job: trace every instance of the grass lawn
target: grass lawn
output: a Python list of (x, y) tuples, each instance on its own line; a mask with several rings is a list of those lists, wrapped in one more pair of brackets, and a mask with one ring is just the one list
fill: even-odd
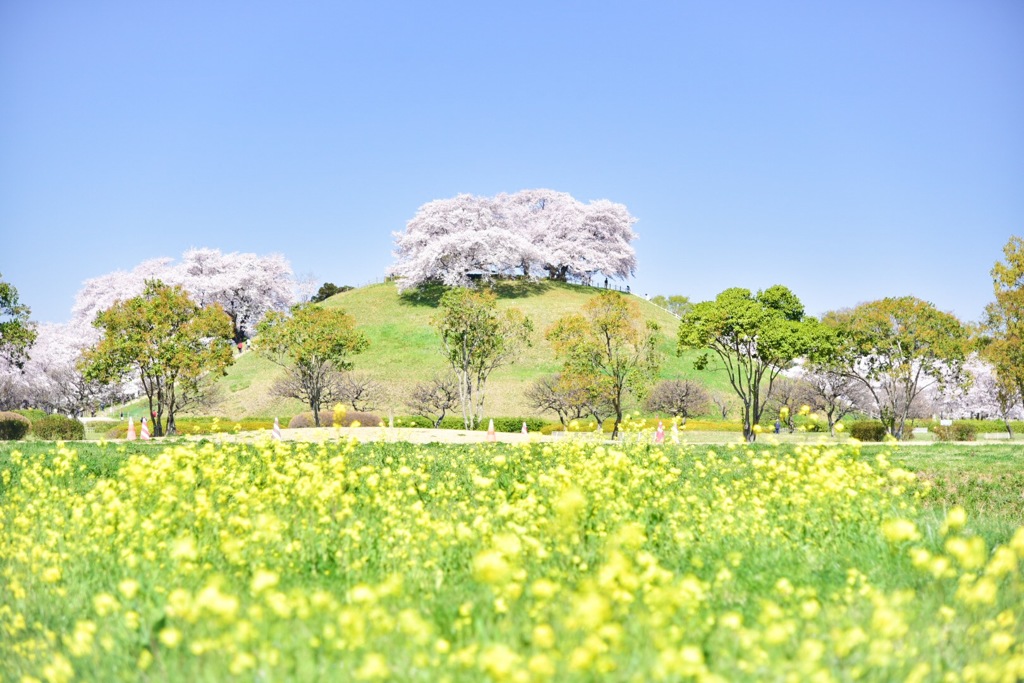
[[(344, 292), (328, 299), (324, 306), (342, 308), (353, 316), (370, 341), (368, 350), (352, 358), (357, 372), (365, 372), (386, 385), (389, 394), (387, 404), (376, 411), (382, 415), (407, 413), (403, 403), (415, 384), (447, 369), (439, 350), (441, 344), (430, 322), (437, 311), (437, 296), (399, 296), (394, 283), (382, 283)], [(528, 416), (537, 414), (523, 396), (533, 380), (542, 375), (558, 372), (560, 365), (544, 335), (559, 317), (576, 312), (601, 289), (553, 282), (503, 282), (497, 287), (499, 308), (518, 307), (533, 320), (535, 330), (531, 345), (515, 364), (496, 370), (488, 382), (486, 410), (490, 416)], [(294, 414), (303, 410), (299, 402), (279, 400), (272, 395), (271, 387), (281, 369), (251, 351), (239, 357), (221, 382), (223, 400), (217, 413), (235, 419), (251, 415)], [(661, 378), (698, 379), (712, 390), (727, 390), (727, 377), (713, 363), (705, 372), (693, 369), (694, 352), (679, 358), (675, 354), (678, 321), (671, 314), (641, 298), (632, 296), (646, 317), (658, 323), (661, 328), (659, 350), (663, 356)]]

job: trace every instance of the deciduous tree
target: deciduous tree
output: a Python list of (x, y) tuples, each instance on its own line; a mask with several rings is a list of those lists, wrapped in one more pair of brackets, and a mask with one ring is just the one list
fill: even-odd
[(533, 329), (532, 321), (518, 309), (512, 307), (499, 312), (495, 295), (491, 292), (462, 288), (453, 288), (442, 294), (438, 313), (432, 321), (441, 339), (442, 351), (458, 380), (464, 422), (467, 429), (473, 429), (482, 414), (488, 378), (495, 369), (515, 361), (524, 346), (528, 346)]
[(901, 439), (906, 421), (914, 405), (926, 389), (963, 384), (966, 378), (962, 368), (969, 349), (969, 336), (966, 329), (954, 315), (937, 310), (932, 304), (913, 297), (907, 296), (867, 302), (854, 308), (827, 313), (822, 321), (838, 333), (838, 343), (827, 359), (830, 365), (861, 384), (871, 397), (876, 412), (890, 434)]
[(433, 421), (435, 428), (439, 428), (448, 411), (459, 405), (459, 380), (453, 375), (436, 375), (429, 381), (417, 383), (410, 394), (408, 405), (415, 415), (423, 416)]
[(280, 394), (304, 401), (311, 409), (316, 427), (320, 426), (319, 417), (321, 406), (337, 397), (341, 378), (339, 373), (352, 368), (351, 357), (365, 350), (370, 345), (364, 334), (356, 328), (354, 318), (340, 309), (322, 307), (312, 304), (302, 304), (292, 308), (290, 315), (271, 310), (259, 325), (255, 348), (260, 354), (285, 369), (286, 378), (275, 387)]
[(563, 372), (591, 378), (602, 394), (608, 397), (615, 414), (613, 438), (617, 437), (627, 395), (632, 393), (642, 398), (656, 375), (660, 360), (656, 347), (658, 325), (652, 321), (645, 321), (636, 302), (613, 291), (603, 291), (583, 305), (582, 313), (561, 317), (547, 333), (547, 338), (553, 345), (556, 355), (564, 361)]
[(986, 307), (982, 344), (982, 356), (994, 367), (998, 381), (999, 390), (1008, 404), (1024, 403), (1024, 239), (1014, 235), (1004, 247), (1004, 260), (996, 263), (992, 271), (995, 300)]
[(647, 398), (645, 406), (649, 412), (664, 413), (673, 417), (681, 417), (684, 421), (691, 417), (706, 412), (710, 401), (710, 394), (703, 385), (693, 380), (664, 380), (655, 385)]
[(388, 272), (397, 279), (400, 290), (430, 282), (438, 282), (452, 286), (468, 285), (470, 273), (534, 276), (545, 270), (551, 279), (587, 282), (598, 272), (613, 277), (627, 277), (635, 271), (636, 259), (631, 243), (636, 237), (632, 227), (636, 220), (622, 204), (601, 200), (584, 205), (567, 194), (541, 189), (487, 197), (464, 195), (423, 204), (402, 233), (395, 233), (396, 262)]
[(752, 443), (756, 438), (754, 426), (758, 424), (776, 377), (797, 358), (810, 352), (818, 342), (817, 322), (805, 317), (802, 303), (787, 287), (776, 285), (753, 295), (748, 289), (736, 288), (725, 290), (713, 300), (696, 304), (681, 317), (678, 333), (678, 351), (693, 349), (704, 351), (694, 362), (698, 370), (706, 367), (712, 352), (720, 358), (734, 391), (742, 404), (744, 437)]
[(175, 418), (182, 394), (193, 390), (205, 376), (222, 374), (232, 361), (231, 342), (231, 321), (217, 303), (202, 309), (180, 286), (168, 286), (156, 279), (146, 283), (142, 294), (117, 303), (98, 314), (94, 324), (102, 332), (99, 342), (83, 354), (81, 367), (85, 378), (108, 384), (136, 376), (141, 383), (154, 416), (154, 436), (164, 434), (163, 415), (167, 416), (166, 434), (175, 434)]
[(567, 372), (538, 378), (527, 391), (526, 396), (534, 408), (543, 411), (550, 411), (557, 414), (562, 425), (567, 426), (570, 421), (590, 415), (600, 424), (605, 416), (614, 411), (607, 389), (607, 383), (596, 380), (593, 376)]
[(20, 368), (28, 357), (28, 350), (34, 342), (36, 335), (33, 324), (28, 320), (31, 312), (29, 307), (20, 303), (17, 289), (12, 285), (0, 279), (0, 358), (15, 366)]

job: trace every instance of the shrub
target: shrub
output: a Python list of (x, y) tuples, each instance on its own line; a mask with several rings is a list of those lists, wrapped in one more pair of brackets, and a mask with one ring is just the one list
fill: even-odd
[(25, 417), (31, 422), (45, 417), (48, 415), (44, 410), (30, 408), (28, 409), (19, 409), (10, 411)]
[(10, 441), (21, 440), (29, 430), (31, 426), (31, 421), (26, 417), (17, 413), (9, 412), (0, 412), (0, 440)]
[(477, 426), (478, 430), (486, 431), (489, 426), (489, 420), (493, 418), (496, 432), (511, 433), (520, 432), (525, 421), (529, 432), (540, 432), (549, 423), (541, 418), (527, 417), (495, 417), (482, 419)]
[(85, 436), (85, 427), (83, 423), (76, 419), (57, 414), (53, 414), (32, 422), (31, 428), (32, 434), (43, 440), (83, 440)]
[[(347, 411), (340, 425), (334, 425), (334, 413), (330, 410), (321, 410), (319, 414), (321, 427), (348, 427), (357, 420), (361, 426), (367, 426), (376, 427), (382, 424), (380, 417), (370, 413), (358, 411)], [(295, 415), (288, 423), (288, 428), (309, 428), (315, 426), (312, 411)]]
[(974, 441), (977, 433), (977, 426), (973, 422), (965, 421), (958, 421), (950, 425), (938, 425), (931, 428), (939, 441)]
[(852, 423), (849, 429), (850, 436), (861, 441), (866, 441), (879, 442), (883, 440), (886, 433), (885, 425), (879, 421), (858, 421)]

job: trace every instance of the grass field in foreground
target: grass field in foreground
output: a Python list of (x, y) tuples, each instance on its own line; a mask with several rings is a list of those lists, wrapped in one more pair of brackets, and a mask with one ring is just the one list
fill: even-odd
[[(483, 681), (702, 680), (1011, 680), (1024, 674), (1022, 637), (1024, 530), (1005, 532), (958, 508), (936, 515), (916, 477), (895, 463), (914, 454), (859, 451), (833, 446), (608, 447), (585, 443), (465, 446), (333, 443), (207, 444), (159, 446), (18, 444), (0, 449), (0, 650), (0, 676), (5, 680), (314, 680)], [(987, 450), (978, 468), (1000, 467), (1013, 455)]]

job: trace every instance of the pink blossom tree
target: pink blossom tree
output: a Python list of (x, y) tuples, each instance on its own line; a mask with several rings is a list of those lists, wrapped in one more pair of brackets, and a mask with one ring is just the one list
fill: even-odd
[(617, 278), (629, 277), (635, 272), (636, 256), (630, 242), (637, 237), (631, 226), (636, 222), (624, 205), (600, 199), (586, 206), (568, 194), (545, 189), (539, 189), (499, 195), (495, 198), (460, 195), (452, 199), (435, 200), (422, 206), (403, 232), (396, 234), (396, 262), (389, 270), (389, 275), (396, 277), (401, 290), (433, 281), (452, 286), (465, 286), (473, 272), (495, 275), (521, 274), (530, 278), (545, 270), (551, 279), (589, 282), (598, 273)]

